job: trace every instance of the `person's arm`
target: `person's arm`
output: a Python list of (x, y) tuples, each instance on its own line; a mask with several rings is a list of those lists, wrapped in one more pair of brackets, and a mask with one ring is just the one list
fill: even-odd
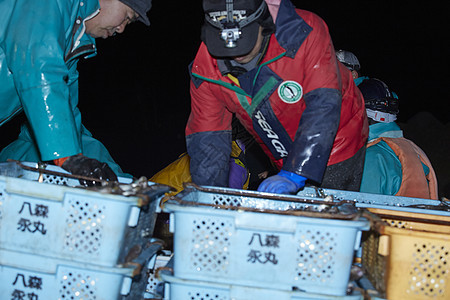
[[(66, 32), (72, 27), (66, 11), (72, 9), (69, 2), (66, 7), (59, 7), (67, 3), (55, 1), (37, 2), (16, 1), (9, 17), (8, 29), (5, 34), (4, 47), (8, 67), (13, 77), (18, 94), (42, 160), (51, 161), (73, 174), (97, 178), (105, 180), (117, 180), (117, 177), (107, 164), (80, 154), (82, 150), (81, 139), (81, 118), (77, 107), (78, 95), (78, 74), (75, 69), (69, 70), (64, 59), (68, 44), (66, 40)], [(90, 185), (96, 183), (80, 181), (84, 184)]]
[[(304, 72), (305, 79), (302, 83), (306, 91), (303, 97), (306, 107), (302, 114), (298, 129), (288, 155), (284, 162), (281, 173), (277, 174), (275, 178), (268, 178), (258, 190), (282, 193), (295, 193), (304, 186), (306, 180), (311, 180), (320, 184), (324, 174), (339, 125), (342, 99), (339, 72), (333, 45), (326, 25), (320, 18), (315, 17), (312, 24), (313, 29), (301, 47), (297, 55), (303, 55), (304, 67), (300, 72)], [(292, 185), (283, 184), (286, 180), (290, 180)], [(275, 187), (279, 184), (279, 188)]]
[(326, 24), (319, 17), (311, 18), (313, 30), (302, 45), (302, 53), (304, 57), (304, 79), (303, 84), (306, 90), (303, 98), (306, 106), (301, 118), (295, 138), (282, 169), (305, 177), (320, 184), (327, 165), (339, 125), (342, 101), (340, 73), (332, 42)]
[(8, 66), (12, 74), (26, 116), (30, 124), (40, 152), (42, 160), (47, 161), (78, 154), (81, 150), (79, 129), (76, 125), (70, 103), (70, 96), (68, 84), (70, 74), (64, 60), (64, 54), (66, 46), (65, 33), (67, 29), (62, 13), (63, 9), (59, 7), (57, 1), (39, 2), (16, 1), (10, 17), (8, 28), (5, 34), (4, 47)]
[(187, 150), (191, 159), (190, 164), (190, 170), (193, 182), (200, 185), (228, 186), (229, 162), (231, 151), (231, 121), (232, 115), (216, 97), (209, 87), (210, 83), (204, 82), (197, 87), (191, 81), (191, 110), (186, 129), (186, 138)]

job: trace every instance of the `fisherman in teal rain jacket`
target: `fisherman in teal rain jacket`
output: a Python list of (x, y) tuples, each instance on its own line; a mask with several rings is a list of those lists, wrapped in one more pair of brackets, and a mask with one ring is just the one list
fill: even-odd
[(382, 81), (375, 78), (369, 78), (362, 81), (358, 86), (364, 97), (367, 115), (369, 120), (369, 137), (365, 159), (363, 175), (360, 190), (361, 192), (379, 194), (432, 199), (438, 199), (437, 179), (430, 161), (424, 151), (413, 142), (403, 137), (403, 132), (395, 122), (399, 111), (399, 103), (398, 96)]
[(0, 161), (11, 159), (34, 162), (43, 161), (50, 161), (74, 174), (94, 177), (109, 180), (117, 180), (116, 175), (125, 176), (102, 144), (92, 137), (91, 133), (82, 125), (80, 112), (78, 108), (78, 80), (77, 63), (80, 58), (87, 58), (96, 55), (95, 38), (105, 38), (122, 32), (129, 23), (138, 20), (147, 25), (151, 24), (146, 15), (151, 6), (151, 0), (51, 0), (45, 1), (1, 0), (0, 8), (0, 127), (23, 111), (27, 120), (22, 126), (18, 139), (3, 149), (0, 154)]

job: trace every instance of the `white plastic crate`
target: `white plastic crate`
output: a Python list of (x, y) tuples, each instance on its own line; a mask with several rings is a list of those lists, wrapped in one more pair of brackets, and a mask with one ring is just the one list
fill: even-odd
[(429, 214), (446, 216), (450, 216), (450, 201), (445, 201), (408, 197), (395, 196), (348, 191), (331, 189), (326, 189), (310, 187), (306, 187), (297, 194), (301, 198), (319, 199), (327, 197), (332, 197), (335, 201), (346, 200), (354, 201), (357, 207), (364, 208), (374, 208), (399, 211), (408, 212)]
[(198, 300), (316, 300), (362, 300), (363, 296), (359, 292), (355, 291), (350, 295), (338, 296), (333, 296), (321, 294), (315, 294), (296, 291), (286, 291), (274, 289), (267, 289), (255, 287), (238, 285), (229, 285), (218, 283), (214, 283), (198, 281), (186, 280), (165, 274), (161, 274), (161, 277), (166, 283), (164, 300), (177, 300), (181, 299)]
[(155, 255), (151, 258), (147, 267), (147, 283), (144, 295), (144, 299), (161, 299), (165, 296), (163, 294), (164, 288), (164, 283), (158, 275), (159, 270), (166, 267), (172, 256), (171, 252), (167, 250), (162, 250), (160, 255)]
[(19, 299), (46, 300), (55, 299), (85, 300), (89, 299), (102, 300), (112, 300), (117, 299), (129, 293), (131, 286), (134, 268), (109, 267), (96, 266), (61, 260), (35, 255), (4, 250), (0, 250), (0, 299)]
[[(320, 213), (324, 204), (320, 202), (304, 204), (300, 198), (284, 197), (285, 202), (274, 198), (284, 199), (281, 195), (223, 189), (209, 189), (187, 188), (179, 196), (188, 202), (177, 203), (173, 198), (165, 203), (163, 210), (171, 213), (171, 230), (174, 234), (174, 275), (178, 278), (285, 290), (294, 290), (335, 295), (345, 295), (349, 278), (354, 251), (358, 249), (362, 230), (368, 230), (370, 225), (368, 220), (354, 216), (348, 220), (331, 218), (334, 214), (335, 218), (347, 216), (351, 208), (345, 207), (345, 213)], [(271, 208), (268, 212), (265, 207)]]
[[(74, 261), (85, 262), (105, 266), (114, 266), (126, 256), (130, 248), (151, 238), (156, 217), (157, 197), (163, 195), (167, 186), (159, 185), (148, 186), (151, 196), (131, 194), (131, 184), (121, 184), (124, 193), (114, 194), (118, 191), (110, 190), (106, 187), (92, 190), (69, 186), (78, 184), (78, 180), (61, 176), (32, 171), (24, 169), (14, 163), (1, 163), (0, 168), (0, 248), (15, 251)], [(65, 173), (62, 169), (53, 166), (50, 170)], [(145, 206), (146, 212), (140, 209)], [(26, 164), (32, 168), (34, 164)], [(157, 191), (159, 187), (163, 187), (161, 191)]]

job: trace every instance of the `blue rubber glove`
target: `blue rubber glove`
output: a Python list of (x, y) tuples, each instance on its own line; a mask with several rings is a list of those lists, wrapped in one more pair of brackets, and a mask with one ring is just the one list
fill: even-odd
[(262, 192), (266, 192), (282, 194), (294, 194), (305, 185), (306, 178), (300, 175), (287, 171), (281, 170), (278, 174), (270, 177), (264, 180), (258, 187), (258, 191)]

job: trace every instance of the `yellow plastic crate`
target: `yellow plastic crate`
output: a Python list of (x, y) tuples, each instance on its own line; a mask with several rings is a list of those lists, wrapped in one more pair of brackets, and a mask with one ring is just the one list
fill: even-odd
[(438, 216), (434, 215), (404, 212), (371, 208), (371, 212), (376, 214), (381, 219), (374, 223), (372, 230), (363, 239), (362, 263), (370, 280), (377, 290), (386, 298), (392, 300), (450, 299), (450, 216)]

